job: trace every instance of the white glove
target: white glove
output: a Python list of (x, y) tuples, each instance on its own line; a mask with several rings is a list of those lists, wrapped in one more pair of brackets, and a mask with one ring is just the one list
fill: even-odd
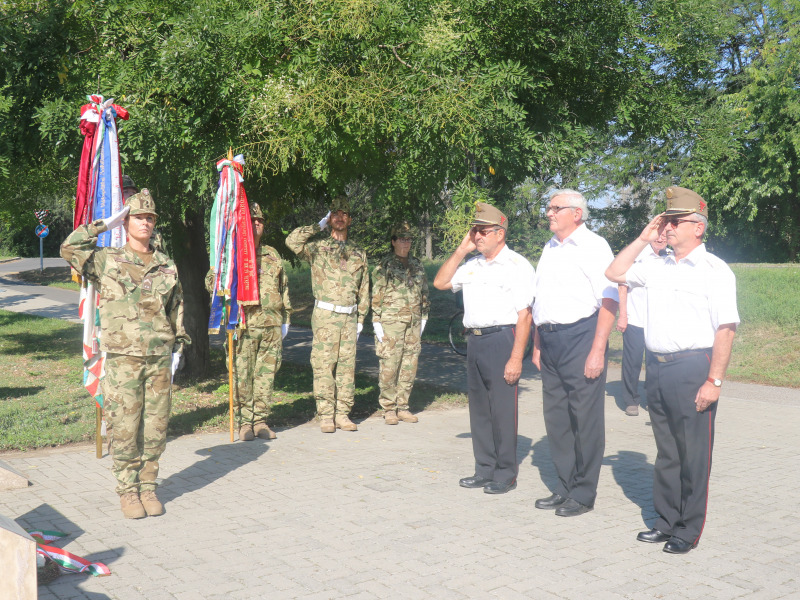
[(324, 230), (328, 225), (328, 224), (331, 214), (330, 210), (323, 219), (319, 221), (319, 226), (321, 230)]
[(285, 339), (285, 338), (288, 333), (290, 325), (288, 324), (282, 324), (281, 327), (281, 332), (282, 340)]
[(130, 206), (125, 206), (119, 211), (102, 220), (102, 222), (107, 226), (107, 230), (111, 230), (120, 225), (127, 215), (130, 209)]
[(179, 367), (182, 357), (182, 353), (172, 353), (171, 370), (171, 383), (174, 378), (174, 376)]
[(361, 332), (362, 332), (363, 328), (363, 324), (362, 323), (358, 323), (357, 326), (357, 333), (356, 342), (357, 342)]
[(421, 336), (425, 328), (427, 321), (427, 319), (421, 319), (421, 325), (420, 334)]
[(384, 335), (384, 331), (380, 322), (373, 322), (373, 326), (375, 337), (379, 343), (383, 342)]

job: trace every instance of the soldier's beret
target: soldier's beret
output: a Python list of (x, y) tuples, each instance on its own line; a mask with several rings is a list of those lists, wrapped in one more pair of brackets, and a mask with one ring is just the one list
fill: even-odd
[(470, 225), (497, 225), (507, 230), (508, 225), (508, 221), (505, 215), (500, 210), (489, 204), (482, 202), (476, 202), (476, 211), (475, 216)]
[(155, 202), (148, 189), (144, 188), (139, 192), (131, 196), (126, 200), (125, 205), (130, 207), (129, 215), (146, 214), (151, 214), (156, 217)]
[(121, 181), (121, 189), (129, 188), (133, 188), (138, 190), (138, 188), (131, 177), (123, 173)]
[(682, 187), (674, 186), (666, 188), (667, 208), (664, 215), (671, 216), (693, 214), (700, 214), (708, 219), (708, 212), (707, 205), (703, 198), (693, 191)]

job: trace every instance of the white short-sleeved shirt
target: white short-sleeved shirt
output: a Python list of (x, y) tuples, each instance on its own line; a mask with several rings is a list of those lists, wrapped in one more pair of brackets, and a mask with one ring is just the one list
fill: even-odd
[[(646, 321), (646, 291), (644, 287), (639, 286), (630, 289), (627, 296), (627, 301), (626, 305), (627, 309), (628, 324), (638, 327), (644, 328)], [(649, 260), (657, 260), (661, 257), (655, 252), (649, 243), (642, 251), (634, 262), (641, 262)], [(667, 253), (672, 252), (667, 249)]]
[(605, 277), (605, 271), (614, 258), (608, 242), (582, 224), (561, 243), (555, 235), (545, 246), (537, 268), (533, 316), (534, 324), (569, 324), (590, 316), (599, 309), (604, 297), (619, 302), (618, 287)]
[(479, 328), (503, 325), (512, 325), (517, 323), (519, 312), (529, 306), (533, 300), (535, 272), (529, 261), (505, 245), (495, 258), (489, 262), (483, 255), (476, 256), (457, 269), (451, 281), (453, 293), (463, 289), (464, 305), (464, 325), (469, 328)]
[(645, 326), (645, 342), (647, 349), (653, 352), (667, 353), (713, 347), (715, 335), (720, 325), (740, 323), (737, 307), (735, 276), (726, 263), (706, 250), (702, 243), (686, 257), (676, 262), (674, 255), (661, 257), (657, 260), (634, 263), (626, 275), (627, 283), (631, 288), (643, 286), (647, 293), (647, 314)]

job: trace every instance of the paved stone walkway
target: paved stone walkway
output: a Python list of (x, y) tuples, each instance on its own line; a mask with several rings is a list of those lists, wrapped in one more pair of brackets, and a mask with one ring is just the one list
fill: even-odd
[(518, 489), (500, 497), (458, 487), (458, 478), (473, 473), (467, 410), (425, 411), (419, 423), (388, 427), (375, 417), (359, 423), (359, 432), (322, 435), (314, 424), (280, 430), (278, 440), (228, 443), (227, 435), (186, 436), (170, 441), (163, 458), (161, 495), (167, 514), (134, 522), (121, 519), (108, 457), (98, 460), (90, 446), (0, 456), (33, 481), (28, 489), (0, 493), (0, 511), (25, 527), (61, 530), (72, 534), (66, 550), (107, 563), (113, 575), (103, 578), (67, 574), (40, 589), (40, 599), (98, 599), (415, 598), (799, 598), (800, 528), (795, 512), (800, 491), (797, 426), (800, 419), (799, 394), (788, 394), (778, 403), (724, 394), (719, 412), (708, 522), (699, 547), (685, 556), (666, 555), (659, 546), (635, 542), (635, 533), (653, 523), (651, 484), (654, 445), (646, 412), (635, 418), (624, 416), (611, 395), (606, 402), (606, 453), (595, 511), (569, 520), (532, 507), (535, 499), (547, 495), (555, 479), (541, 417), (541, 387), (537, 379), (527, 379), (521, 389), (518, 452), (520, 471)]

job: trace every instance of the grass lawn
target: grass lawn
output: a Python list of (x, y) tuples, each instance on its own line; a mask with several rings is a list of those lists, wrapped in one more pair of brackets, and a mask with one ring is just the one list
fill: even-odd
[[(95, 406), (82, 384), (81, 325), (0, 310), (0, 451), (29, 449), (93, 440), (95, 428)], [(223, 431), (228, 429), (228, 379), (223, 352), (212, 348), (212, 360), (208, 376), (199, 381), (187, 381), (178, 375), (173, 391), (173, 405), (168, 434), (172, 436), (201, 432)], [(278, 426), (297, 425), (313, 419), (315, 414), (310, 364), (285, 364), (276, 377), (274, 397), (277, 401), (272, 410), (270, 424)], [(439, 408), (466, 403), (466, 397), (436, 386), (417, 384), (413, 390), (410, 403), (413, 411)], [(356, 418), (367, 417), (379, 411), (377, 379), (357, 373), (355, 405), (352, 414)]]

